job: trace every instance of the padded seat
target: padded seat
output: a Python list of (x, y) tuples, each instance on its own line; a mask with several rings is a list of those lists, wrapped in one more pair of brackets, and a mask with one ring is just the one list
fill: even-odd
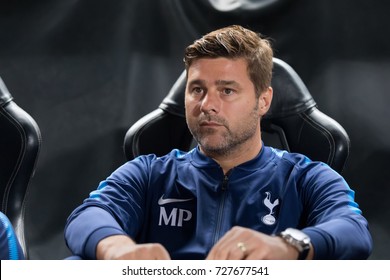
[(8, 218), (11, 222), (26, 257), (28, 257), (28, 253), (24, 230), (24, 216), (25, 200), (30, 180), (34, 173), (41, 144), (41, 135), (39, 127), (33, 118), (25, 111), (15, 103), (12, 96), (0, 77), (0, 186), (1, 210)]

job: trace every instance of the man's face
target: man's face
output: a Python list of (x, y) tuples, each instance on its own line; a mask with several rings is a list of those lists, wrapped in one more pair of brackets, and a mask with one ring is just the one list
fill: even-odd
[(246, 61), (243, 59), (216, 58), (214, 59), (205, 58), (194, 61), (188, 70), (188, 75), (185, 98), (186, 116), (188, 126), (194, 137), (200, 145), (202, 151), (209, 156), (219, 156), (228, 155), (233, 152), (248, 149), (253, 141), (260, 141), (260, 128), (259, 121), (262, 114), (259, 108), (259, 100), (255, 94), (255, 88), (248, 75)]

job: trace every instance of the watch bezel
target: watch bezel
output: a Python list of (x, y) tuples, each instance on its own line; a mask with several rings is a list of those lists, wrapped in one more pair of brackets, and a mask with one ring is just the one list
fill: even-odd
[(310, 237), (303, 232), (297, 229), (291, 228), (287, 228), (287, 229), (283, 231), (278, 235), (280, 236), (289, 244), (293, 246), (298, 250), (299, 254), (298, 259), (301, 260), (306, 259), (307, 256), (310, 249)]

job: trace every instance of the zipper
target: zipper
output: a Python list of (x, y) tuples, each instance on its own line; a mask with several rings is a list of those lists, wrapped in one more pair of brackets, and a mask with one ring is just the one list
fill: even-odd
[(228, 175), (230, 172), (226, 173), (228, 174), (224, 174), (224, 177), (222, 183), (221, 190), (222, 194), (220, 202), (218, 209), (217, 216), (217, 222), (214, 234), (213, 243), (214, 246), (218, 241), (220, 237), (220, 234), (223, 218), (225, 203), (227, 195), (228, 183), (229, 179)]

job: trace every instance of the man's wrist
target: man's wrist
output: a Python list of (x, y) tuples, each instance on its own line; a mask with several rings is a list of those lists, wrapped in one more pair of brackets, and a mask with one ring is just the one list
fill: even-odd
[(306, 260), (311, 249), (311, 246), (310, 237), (303, 232), (297, 229), (291, 228), (287, 228), (287, 229), (283, 231), (278, 234), (285, 242), (293, 247), (297, 250), (298, 254), (298, 260)]
[(117, 247), (119, 243), (121, 247), (124, 244), (135, 245), (136, 243), (130, 238), (126, 235), (113, 235), (105, 238), (99, 241), (96, 247), (96, 259), (98, 260), (111, 259), (112, 257), (112, 250), (116, 251), (116, 247)]

